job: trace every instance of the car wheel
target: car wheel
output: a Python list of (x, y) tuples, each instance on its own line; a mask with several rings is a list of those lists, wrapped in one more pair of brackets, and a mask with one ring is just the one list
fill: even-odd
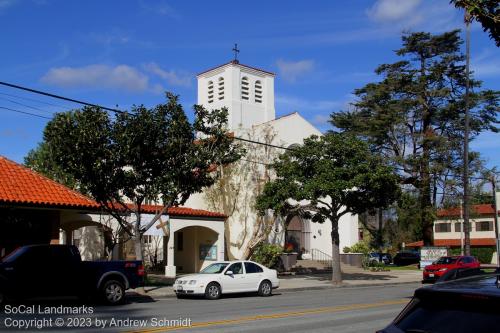
[(123, 284), (119, 281), (115, 280), (110, 280), (105, 282), (102, 288), (102, 295), (104, 300), (107, 304), (114, 305), (120, 304), (124, 301), (125, 297), (125, 288)]
[(184, 299), (185, 297), (185, 295), (181, 294), (176, 294), (177, 299)]
[(272, 293), (272, 286), (270, 282), (266, 280), (264, 281), (262, 281), (259, 287), (258, 292), (259, 296), (261, 296), (266, 297), (271, 295)]
[(207, 285), (205, 293), (205, 297), (210, 300), (215, 300), (220, 298), (221, 294), (221, 288), (219, 284), (212, 282)]

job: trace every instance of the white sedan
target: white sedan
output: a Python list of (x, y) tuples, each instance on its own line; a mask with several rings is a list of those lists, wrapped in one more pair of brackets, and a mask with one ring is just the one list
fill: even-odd
[(270, 296), (273, 289), (279, 288), (279, 281), (276, 270), (269, 269), (261, 265), (251, 261), (230, 261), (226, 262), (217, 262), (210, 265), (205, 268), (197, 274), (184, 276), (178, 279), (174, 283), (173, 288), (178, 298), (187, 295), (204, 295), (208, 299), (218, 299), (222, 294), (246, 292), (257, 292), (261, 296)]

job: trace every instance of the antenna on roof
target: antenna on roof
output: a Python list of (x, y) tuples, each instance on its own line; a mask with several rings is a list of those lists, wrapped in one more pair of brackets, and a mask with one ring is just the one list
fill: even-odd
[(235, 42), (234, 47), (232, 50), (234, 53), (234, 61), (232, 62), (236, 63), (239, 63), (238, 58), (237, 60), (238, 53), (241, 51), (238, 49), (237, 42), (236, 44)]

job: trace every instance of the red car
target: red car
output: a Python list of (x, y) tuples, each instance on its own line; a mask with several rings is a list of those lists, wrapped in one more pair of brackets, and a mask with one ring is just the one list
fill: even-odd
[(446, 256), (442, 257), (432, 264), (425, 267), (423, 274), (423, 282), (433, 282), (440, 278), (444, 274), (448, 271), (452, 269), (461, 268), (480, 268), (480, 263), (475, 257), (469, 256)]

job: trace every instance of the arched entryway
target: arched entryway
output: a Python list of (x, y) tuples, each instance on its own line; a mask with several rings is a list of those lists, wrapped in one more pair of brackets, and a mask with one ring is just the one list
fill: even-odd
[(177, 273), (181, 274), (198, 272), (203, 268), (216, 261), (220, 260), (219, 255), (220, 249), (218, 249), (219, 243), (218, 245), (219, 236), (217, 232), (209, 228), (200, 226), (190, 226), (178, 230), (174, 234), (174, 262), (176, 267)]
[(303, 219), (299, 216), (295, 215), (287, 216), (286, 224), (287, 228), (285, 234), (285, 249), (301, 254), (310, 252), (311, 245), (310, 244), (310, 228), (309, 221)]
[(67, 220), (61, 221), (61, 228), (60, 243), (77, 246), (79, 250), (83, 260), (99, 260), (106, 259), (110, 256), (113, 249), (109, 247), (110, 239), (112, 232), (111, 228), (89, 218), (81, 218), (83, 219)]

